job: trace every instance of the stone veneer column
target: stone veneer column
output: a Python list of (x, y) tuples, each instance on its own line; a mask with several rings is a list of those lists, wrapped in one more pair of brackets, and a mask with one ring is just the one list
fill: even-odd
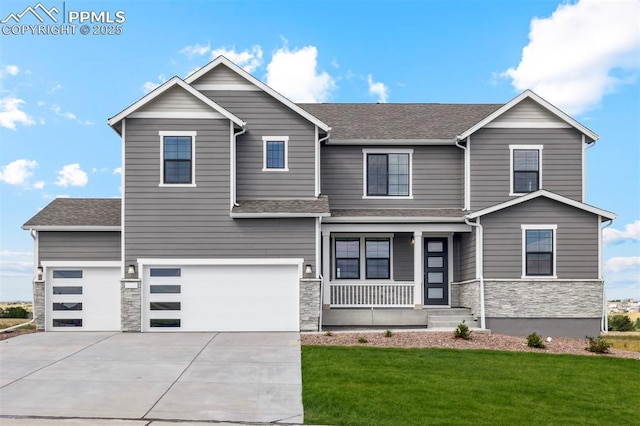
[(137, 279), (121, 279), (121, 330), (124, 332), (140, 332), (142, 327), (141, 326), (141, 280), (136, 278)]
[(33, 284), (34, 288), (34, 297), (33, 314), (35, 319), (36, 327), (38, 331), (45, 331), (46, 312), (45, 289), (45, 280), (34, 280)]
[(310, 278), (312, 279), (300, 279), (300, 331), (319, 331), (320, 327), (320, 311), (321, 307), (320, 292), (320, 279)]

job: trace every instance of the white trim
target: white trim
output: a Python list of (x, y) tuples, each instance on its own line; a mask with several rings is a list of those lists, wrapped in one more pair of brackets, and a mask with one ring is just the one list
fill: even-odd
[(331, 263), (330, 259), (331, 247), (331, 242), (330, 233), (322, 231), (322, 227), (321, 225), (322, 243), (322, 274), (323, 278), (322, 295), (322, 302), (323, 306), (320, 308), (324, 310), (324, 305), (330, 305), (330, 286), (329, 284), (331, 280)]
[(602, 236), (603, 230), (600, 224), (601, 224), (601, 216), (598, 216), (598, 223), (597, 221), (598, 230), (598, 277), (601, 278), (603, 277), (602, 272), (602, 267), (603, 261), (602, 256), (603, 252), (602, 247)]
[[(413, 159), (413, 149), (396, 149), (392, 148), (378, 149), (373, 149), (365, 148), (362, 150), (363, 156), (363, 193), (362, 198), (365, 199), (384, 200), (405, 199), (413, 199), (412, 187)], [(398, 195), (376, 196), (371, 196), (367, 195), (367, 154), (406, 154), (409, 156), (408, 161), (409, 172), (408, 181), (408, 195)]]
[(560, 195), (542, 189), (487, 208), (477, 211), (466, 216), (467, 218), (472, 219), (501, 210), (542, 196), (579, 209), (601, 216), (607, 219), (612, 220), (618, 217), (614, 213), (588, 205)]
[(414, 245), (414, 284), (414, 307), (419, 304), (423, 306), (423, 294), (424, 284), (423, 280), (424, 274), (424, 258), (423, 249), (424, 245), (423, 234), (421, 231), (413, 231)]
[[(197, 131), (159, 131), (160, 147), (160, 180), (159, 187), (196, 187), (196, 171), (195, 173), (196, 165), (196, 141)], [(164, 137), (191, 137), (191, 183), (164, 183)]]
[(321, 219), (319, 216), (315, 222), (315, 278), (318, 279), (322, 275), (320, 270), (322, 262), (321, 259), (322, 254), (321, 251), (322, 236), (321, 233)]
[(481, 217), (477, 217), (475, 223), (478, 225), (476, 229), (475, 240), (476, 244), (475, 255), (476, 279), (482, 279), (483, 275), (483, 258), (484, 241), (483, 230), (481, 223)]
[(229, 217), (236, 218), (306, 218), (329, 217), (331, 213), (267, 213), (269, 212), (261, 213), (237, 213), (231, 212)]
[(581, 167), (582, 195), (581, 199), (583, 203), (586, 202), (586, 143), (585, 136), (583, 133), (581, 140), (581, 155), (582, 153), (581, 162)]
[(455, 145), (455, 139), (450, 139), (332, 139), (326, 142), (327, 144), (336, 145), (383, 145), (387, 146), (400, 145)]
[(199, 92), (177, 76), (175, 76), (116, 115), (108, 120), (108, 124), (113, 127), (122, 120), (165, 92), (176, 85), (180, 87), (213, 109), (239, 126), (244, 126), (246, 123), (236, 116)]
[(99, 268), (112, 267), (121, 267), (121, 261), (54, 261), (42, 261), (41, 264), (44, 268), (72, 267), (82, 268), (101, 267)]
[(326, 223), (377, 223), (381, 222), (396, 223), (418, 222), (423, 223), (440, 223), (444, 222), (449, 223), (464, 223), (464, 217), (461, 210), (461, 216), (453, 218), (451, 217), (435, 217), (429, 216), (425, 217), (417, 216), (398, 216), (386, 217), (382, 216), (344, 217), (331, 217), (325, 220)]
[[(263, 150), (263, 166), (262, 171), (273, 172), (289, 172), (288, 154), (288, 150), (289, 136), (262, 136)], [(267, 168), (267, 146), (268, 142), (284, 142), (284, 168)]]
[(320, 150), (319, 135), (318, 126), (314, 126), (314, 168), (315, 166), (314, 175), (314, 183), (315, 197), (320, 197)]
[(485, 118), (461, 134), (458, 138), (463, 139), (479, 130), (516, 105), (525, 99), (531, 99), (539, 104), (553, 114), (595, 141), (600, 138), (598, 135), (587, 128), (565, 113), (536, 94), (532, 91), (527, 89), (519, 95)]
[(540, 121), (530, 122), (491, 122), (486, 124), (483, 128), (538, 128), (542, 129), (549, 128), (572, 128), (572, 126), (565, 122)]
[(241, 258), (219, 259), (206, 258), (200, 259), (186, 258), (139, 258), (137, 260), (138, 266), (141, 276), (144, 267), (151, 266), (238, 266), (261, 265), (298, 265), (298, 278), (303, 278), (304, 258)]
[(121, 231), (121, 225), (115, 226), (66, 226), (52, 225), (53, 226), (44, 225), (42, 226), (36, 226), (22, 227), (23, 230), (32, 229), (38, 231), (97, 231), (102, 232), (117, 231)]
[(186, 78), (185, 81), (188, 84), (195, 84), (198, 79), (221, 64), (225, 65), (234, 72), (276, 99), (300, 115), (325, 131), (328, 131), (332, 128), (285, 97), (257, 79), (249, 73), (248, 73), (224, 56), (218, 56), (218, 57)]
[(157, 118), (180, 119), (228, 119), (225, 116), (217, 112), (201, 112), (179, 111), (144, 111), (142, 112), (133, 112), (127, 117), (132, 118)]
[(192, 87), (200, 91), (260, 91), (261, 89), (251, 84), (226, 84), (222, 83), (206, 84), (192, 84)]
[(123, 118), (122, 122), (121, 151), (121, 228), (120, 232), (121, 244), (121, 276), (125, 277), (126, 268), (125, 265), (125, 216), (126, 218), (125, 209), (125, 192), (126, 185), (125, 181), (126, 159), (126, 118)]
[[(540, 280), (557, 279), (557, 264), (556, 260), (557, 256), (557, 234), (558, 224), (521, 224), (522, 246), (522, 266), (521, 273), (522, 271), (521, 279), (529, 279)], [(526, 275), (526, 230), (552, 230), (552, 249), (553, 253), (552, 264), (552, 276), (539, 276), (541, 275), (529, 276)]]
[(516, 144), (509, 144), (510, 156), (510, 177), (509, 196), (518, 196), (528, 194), (526, 193), (516, 193), (514, 190), (514, 183), (513, 179), (514, 175), (514, 163), (513, 165), (514, 151), (517, 150), (538, 150), (538, 189), (543, 188), (542, 179), (542, 163), (543, 165), (542, 157), (543, 145), (535, 144), (530, 145)]
[(465, 157), (464, 170), (465, 175), (464, 178), (465, 191), (464, 198), (464, 206), (467, 211), (471, 209), (471, 159), (471, 136), (469, 136), (465, 139), (467, 139), (466, 148), (464, 152)]
[(422, 232), (423, 234), (432, 233), (443, 233), (472, 232), (472, 227), (464, 223), (446, 224), (437, 223), (431, 224), (413, 223), (415, 224), (405, 223), (391, 224), (390, 223), (370, 224), (356, 224), (352, 223), (346, 224), (327, 224), (324, 218), (322, 226), (323, 236), (327, 233), (349, 233), (353, 234), (370, 233), (377, 233)]
[[(519, 278), (508, 279), (502, 278), (485, 278), (484, 281), (507, 282), (513, 282), (540, 281), (544, 281), (544, 278), (551, 278), (549, 277), (541, 277), (540, 279), (536, 279), (532, 277), (522, 278), (523, 277)], [(579, 283), (586, 282), (601, 282), (604, 280), (598, 279), (587, 278), (583, 279), (578, 278), (574, 279), (559, 279), (555, 278), (557, 279), (552, 279), (553, 282), (563, 282), (572, 283), (581, 282)], [(456, 283), (459, 284), (465, 283), (467, 282), (475, 280), (466, 280), (468, 281)], [(551, 279), (548, 280), (551, 281)]]

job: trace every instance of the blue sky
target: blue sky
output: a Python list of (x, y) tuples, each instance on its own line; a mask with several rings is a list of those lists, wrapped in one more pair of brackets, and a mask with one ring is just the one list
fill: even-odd
[[(570, 114), (602, 137), (588, 152), (587, 203), (618, 213), (618, 219), (605, 232), (605, 274), (609, 298), (640, 298), (640, 28), (640, 0), (521, 1), (116, 1), (42, 0), (45, 9), (57, 8), (66, 25), (76, 25), (75, 34), (34, 35), (8, 20), (0, 36), (0, 300), (31, 299), (32, 239), (20, 226), (55, 197), (117, 197), (120, 193), (120, 139), (105, 121), (144, 95), (147, 91), (175, 75), (183, 77), (222, 53), (294, 101), (317, 102), (384, 102), (505, 103), (527, 87)], [(104, 12), (101, 18), (115, 20), (119, 10), (125, 21), (118, 24), (89, 23), (90, 34), (80, 35), (80, 22), (70, 20), (69, 12)], [(0, 20), (36, 6), (38, 1), (1, 0)], [(40, 24), (33, 15), (25, 15), (19, 24)], [(93, 30), (122, 31), (119, 35), (94, 35)]]

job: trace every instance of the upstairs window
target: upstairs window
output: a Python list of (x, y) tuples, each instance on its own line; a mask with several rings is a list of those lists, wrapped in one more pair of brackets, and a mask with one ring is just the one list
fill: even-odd
[(263, 171), (288, 171), (288, 137), (263, 137)]
[(520, 146), (510, 145), (511, 153), (512, 174), (511, 179), (511, 195), (515, 195), (524, 194), (536, 191), (541, 188), (541, 160), (542, 146)]
[(161, 174), (161, 185), (195, 185), (195, 175), (194, 152), (196, 132), (160, 132), (161, 140), (162, 157)]
[(555, 277), (555, 234), (557, 227), (556, 225), (522, 225), (523, 233), (523, 277)]
[(412, 150), (407, 150), (392, 152), (383, 152), (376, 150), (364, 150), (365, 164), (364, 181), (365, 179), (364, 197), (402, 197), (407, 198), (411, 197), (411, 164)]

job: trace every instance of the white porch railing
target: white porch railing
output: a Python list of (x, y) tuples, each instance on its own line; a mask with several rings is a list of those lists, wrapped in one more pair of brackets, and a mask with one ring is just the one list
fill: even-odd
[(414, 282), (406, 283), (383, 284), (367, 283), (346, 283), (342, 284), (330, 283), (330, 303), (331, 307), (414, 307)]

